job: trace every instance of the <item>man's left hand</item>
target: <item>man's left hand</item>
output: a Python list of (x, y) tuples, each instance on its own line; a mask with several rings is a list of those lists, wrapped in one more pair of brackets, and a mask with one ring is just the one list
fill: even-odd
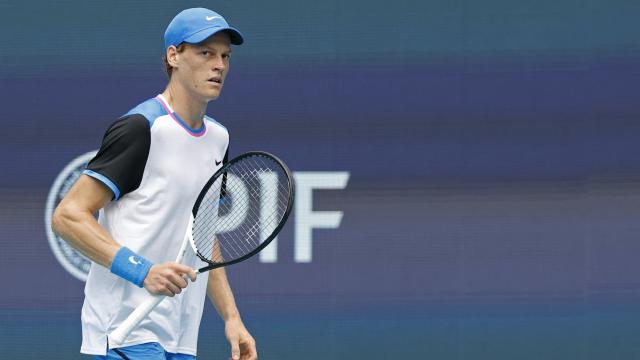
[(231, 360), (256, 360), (257, 358), (256, 344), (254, 339), (245, 327), (240, 318), (233, 318), (225, 321), (225, 334), (231, 346)]

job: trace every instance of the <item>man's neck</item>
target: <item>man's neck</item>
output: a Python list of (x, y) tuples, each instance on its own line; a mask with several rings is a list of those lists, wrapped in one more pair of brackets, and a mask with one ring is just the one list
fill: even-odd
[(186, 124), (190, 127), (196, 129), (201, 127), (206, 109), (207, 103), (205, 102), (194, 99), (180, 84), (174, 82), (170, 82), (162, 95), (171, 107)]

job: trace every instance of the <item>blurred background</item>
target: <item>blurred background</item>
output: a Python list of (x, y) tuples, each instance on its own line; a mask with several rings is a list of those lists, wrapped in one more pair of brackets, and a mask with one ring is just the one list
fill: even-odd
[[(7, 1), (0, 3), (0, 99), (3, 110), (0, 138), (0, 272), (5, 275), (0, 295), (0, 357), (8, 359), (80, 359), (80, 310), (83, 298), (82, 261), (46, 233), (46, 214), (77, 176), (84, 154), (97, 149), (108, 125), (135, 105), (163, 91), (166, 81), (161, 60), (163, 32), (173, 16), (186, 7), (203, 6), (216, 10), (244, 33), (247, 42), (233, 51), (231, 70), (221, 97), (209, 105), (208, 114), (224, 124), (231, 134), (231, 156), (256, 148), (276, 153), (297, 173), (309, 177), (313, 213), (296, 209), (279, 239), (273, 262), (252, 261), (227, 269), (244, 320), (257, 341), (261, 359), (640, 359), (640, 243), (638, 239), (640, 204), (640, 3), (633, 1), (560, 0), (523, 1), (363, 1), (272, 1), (259, 2)], [(219, 318), (208, 305), (199, 340), (200, 359), (226, 359), (230, 351)], [(312, 214), (339, 218), (338, 226), (313, 229)], [(307, 259), (294, 255), (304, 249)]]

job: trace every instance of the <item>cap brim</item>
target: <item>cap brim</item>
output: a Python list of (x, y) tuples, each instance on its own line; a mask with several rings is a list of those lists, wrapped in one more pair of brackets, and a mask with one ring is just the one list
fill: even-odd
[(231, 44), (236, 45), (240, 45), (244, 42), (243, 35), (236, 29), (232, 27), (213, 27), (204, 29), (190, 36), (183, 41), (187, 43), (194, 44), (199, 43), (216, 34), (220, 32), (226, 32), (230, 36), (230, 40)]

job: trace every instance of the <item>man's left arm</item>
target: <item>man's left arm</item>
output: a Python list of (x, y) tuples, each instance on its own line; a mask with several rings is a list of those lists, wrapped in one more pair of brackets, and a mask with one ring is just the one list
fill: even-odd
[(207, 293), (218, 313), (225, 323), (225, 334), (231, 345), (232, 353), (231, 358), (235, 360), (239, 359), (244, 360), (253, 360), (257, 359), (257, 354), (255, 341), (244, 325), (239, 314), (232, 291), (229, 285), (224, 267), (209, 271), (208, 278)]

